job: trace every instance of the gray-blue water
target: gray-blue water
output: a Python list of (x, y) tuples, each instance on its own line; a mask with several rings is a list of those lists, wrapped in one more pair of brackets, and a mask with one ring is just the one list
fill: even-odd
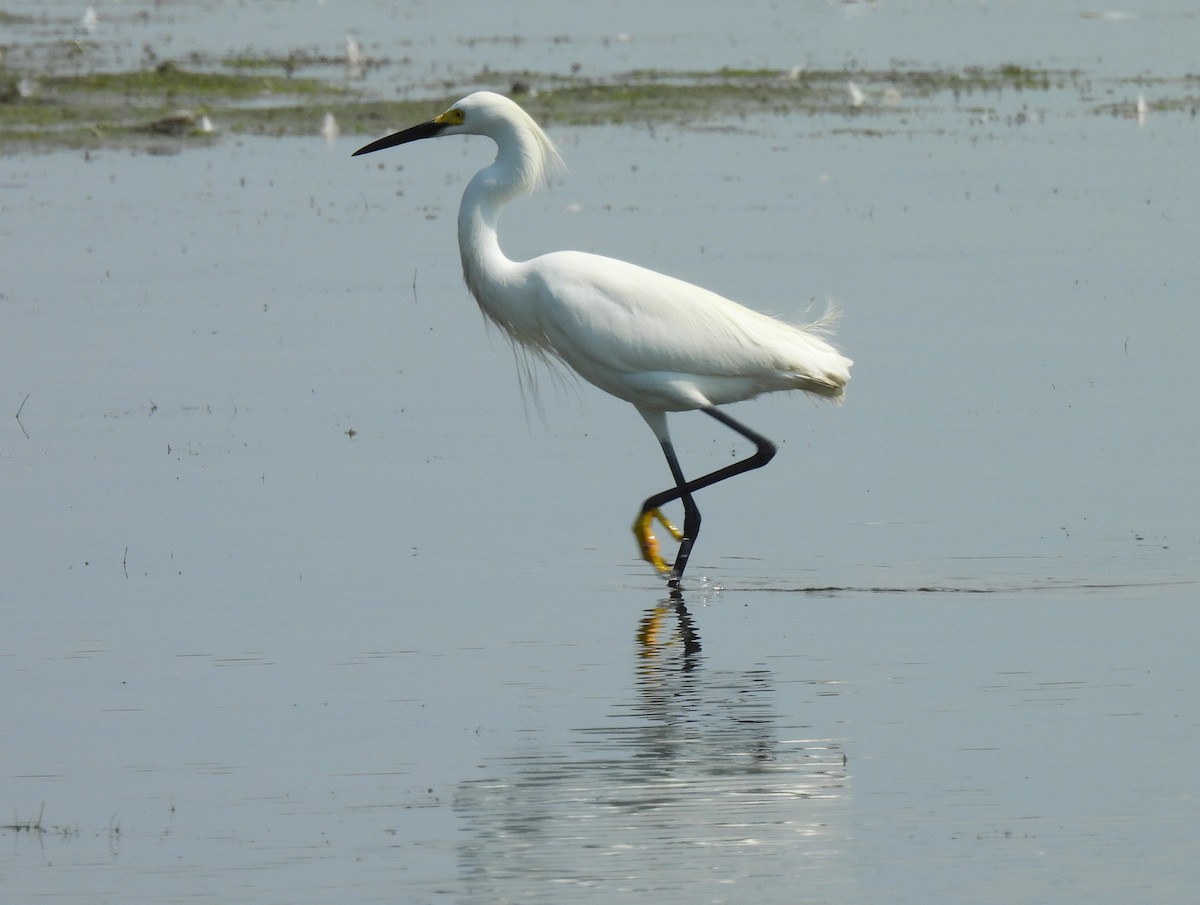
[[(378, 3), (126, 4), (94, 4), (114, 63), (136, 63), (143, 40), (170, 41), (169, 52), (340, 46), (347, 31), (392, 65), (372, 71), (381, 88), (520, 64), (534, 69), (751, 66), (1012, 63), (1081, 68), (1095, 80), (1095, 104), (1128, 100), (1131, 116), (1098, 115), (1078, 96), (997, 94), (992, 116), (949, 104), (912, 115), (839, 113), (703, 124), (554, 129), (571, 172), (506, 214), (501, 239), (514, 258), (567, 246), (628, 258), (788, 316), (835, 298), (844, 313), (837, 341), (858, 363), (844, 407), (774, 396), (732, 410), (782, 446), (770, 467), (702, 493), (705, 522), (681, 603), (638, 559), (628, 527), (641, 499), (670, 480), (655, 441), (633, 410), (586, 385), (545, 377), (523, 400), (508, 345), (486, 329), (460, 281), (453, 219), (462, 185), (492, 153), (485, 139), (445, 140), (351, 161), (362, 138), (276, 140), (222, 137), (212, 149), (162, 156), (116, 151), (6, 156), (0, 187), (0, 500), (0, 690), (0, 893), (9, 902), (487, 902), (1190, 903), (1200, 882), (1197, 448), (1198, 126), (1186, 110), (1135, 118), (1126, 78), (1146, 73), (1145, 93), (1195, 94), (1197, 20), (1183, 4), (1126, 4), (1127, 18), (1073, 3), (743, 5), (696, 19), (679, 6), (480, 5), (462, 10)], [(707, 418), (672, 419), (685, 468), (699, 474), (744, 451)], [(46, 40), (75, 28), (82, 6), (10, 3), (47, 12)], [(9, 28), (6, 62), (38, 36)]]

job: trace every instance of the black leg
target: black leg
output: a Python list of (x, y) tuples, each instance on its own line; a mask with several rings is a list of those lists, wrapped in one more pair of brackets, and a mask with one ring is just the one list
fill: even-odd
[[(684, 521), (680, 547), (671, 570), (671, 582), (673, 586), (677, 584), (683, 573), (700, 529), (701, 515), (691, 493), (670, 440), (662, 440), (662, 447), (673, 477), (676, 482), (676, 490), (683, 491), (678, 494), (684, 508)], [(673, 496), (649, 508), (657, 509)]]
[(668, 502), (678, 499), (682, 501), (686, 513), (679, 552), (671, 570), (670, 585), (677, 586), (684, 572), (700, 527), (701, 516), (692, 496), (694, 492), (742, 473), (762, 467), (773, 458), (777, 449), (772, 442), (717, 408), (711, 406), (702, 409), (705, 413), (734, 430), (756, 445), (755, 454), (691, 481), (686, 481), (670, 441), (663, 439), (661, 443), (676, 486), (647, 498), (642, 507), (638, 521), (648, 523), (648, 516)]

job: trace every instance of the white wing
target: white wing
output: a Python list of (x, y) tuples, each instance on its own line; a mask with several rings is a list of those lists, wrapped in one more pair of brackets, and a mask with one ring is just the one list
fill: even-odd
[(758, 313), (701, 287), (621, 261), (579, 252), (556, 252), (531, 260), (524, 265), (546, 339), (552, 351), (587, 378), (613, 393), (612, 382), (635, 382), (638, 375), (674, 375), (677, 380), (690, 377), (710, 401), (730, 401), (773, 390), (796, 388), (828, 396), (838, 396), (849, 377), (850, 362), (819, 336), (801, 327)]

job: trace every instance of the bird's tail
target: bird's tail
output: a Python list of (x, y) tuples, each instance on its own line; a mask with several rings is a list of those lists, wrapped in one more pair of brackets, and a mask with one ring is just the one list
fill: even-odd
[(841, 319), (842, 312), (833, 299), (827, 298), (824, 312), (815, 321), (802, 325), (805, 330), (823, 336), (832, 335)]
[(843, 400), (845, 393), (845, 382), (840, 382), (835, 378), (820, 378), (804, 377), (797, 380), (797, 388), (808, 393), (838, 402)]
[(833, 299), (827, 299), (825, 310), (816, 320), (799, 326), (807, 336), (808, 344), (807, 367), (794, 373), (797, 389), (839, 402), (844, 396), (845, 387), (850, 378), (850, 371), (853, 361), (839, 352), (824, 338), (832, 335), (842, 314)]

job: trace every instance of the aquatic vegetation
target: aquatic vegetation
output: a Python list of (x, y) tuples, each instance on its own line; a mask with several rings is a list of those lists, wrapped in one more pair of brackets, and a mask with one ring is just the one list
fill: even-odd
[[(640, 69), (602, 78), (590, 78), (573, 69), (568, 73), (482, 70), (475, 75), (425, 84), (419, 100), (387, 101), (345, 78), (345, 58), (298, 50), (283, 56), (240, 53), (212, 59), (193, 54), (183, 62), (160, 60), (148, 50), (143, 67), (134, 70), (30, 73), (0, 67), (0, 150), (130, 144), (170, 138), (181, 146), (212, 141), (216, 134), (316, 135), (324, 113), (333, 113), (343, 132), (367, 134), (423, 116), (471, 88), (486, 88), (517, 96), (535, 117), (550, 124), (584, 125), (639, 122), (669, 122), (682, 126), (741, 121), (753, 115), (835, 117), (846, 121), (829, 127), (869, 135), (908, 127), (910, 117), (958, 111), (988, 117), (1016, 95), (1066, 95), (1054, 104), (1088, 114), (1126, 115), (1128, 103), (1093, 101), (1091, 80), (1080, 71), (1034, 68), (1013, 64), (955, 69), (899, 64), (887, 69), (720, 69), (680, 71)], [(67, 42), (47, 59), (54, 70), (67, 58), (76, 69), (92, 50), (81, 42)], [(1180, 95), (1157, 95), (1148, 109), (1196, 111), (1195, 91)], [(1126, 85), (1131, 98), (1146, 88), (1130, 77)], [(203, 115), (212, 128), (186, 128), (189, 118), (199, 124)], [(384, 69), (393, 63), (371, 59), (370, 66)], [(1186, 77), (1173, 86), (1195, 89)], [(182, 124), (179, 128), (157, 128), (166, 121)]]
[[(302, 107), (301, 100), (328, 105), (346, 92), (340, 86), (315, 79), (290, 78), (260, 74), (192, 70), (166, 60), (148, 69), (118, 72), (97, 72), (78, 75), (49, 74), (31, 78), (0, 68), (0, 149), (22, 146), (68, 147), (126, 143), (146, 134), (172, 135), (178, 138), (200, 137), (211, 140), (212, 129), (200, 125), (202, 118), (219, 110), (222, 117), (244, 107), (258, 107), (260, 113)], [(190, 118), (196, 121), (197, 129), (182, 127)], [(171, 128), (161, 128), (162, 122), (175, 122)]]
[(79, 76), (54, 76), (44, 79), (45, 88), (61, 93), (90, 92), (127, 97), (146, 97), (156, 99), (177, 97), (215, 98), (227, 101), (276, 94), (337, 93), (337, 89), (312, 79), (297, 80), (255, 75), (187, 70), (167, 60), (150, 70), (111, 73), (102, 72)]

